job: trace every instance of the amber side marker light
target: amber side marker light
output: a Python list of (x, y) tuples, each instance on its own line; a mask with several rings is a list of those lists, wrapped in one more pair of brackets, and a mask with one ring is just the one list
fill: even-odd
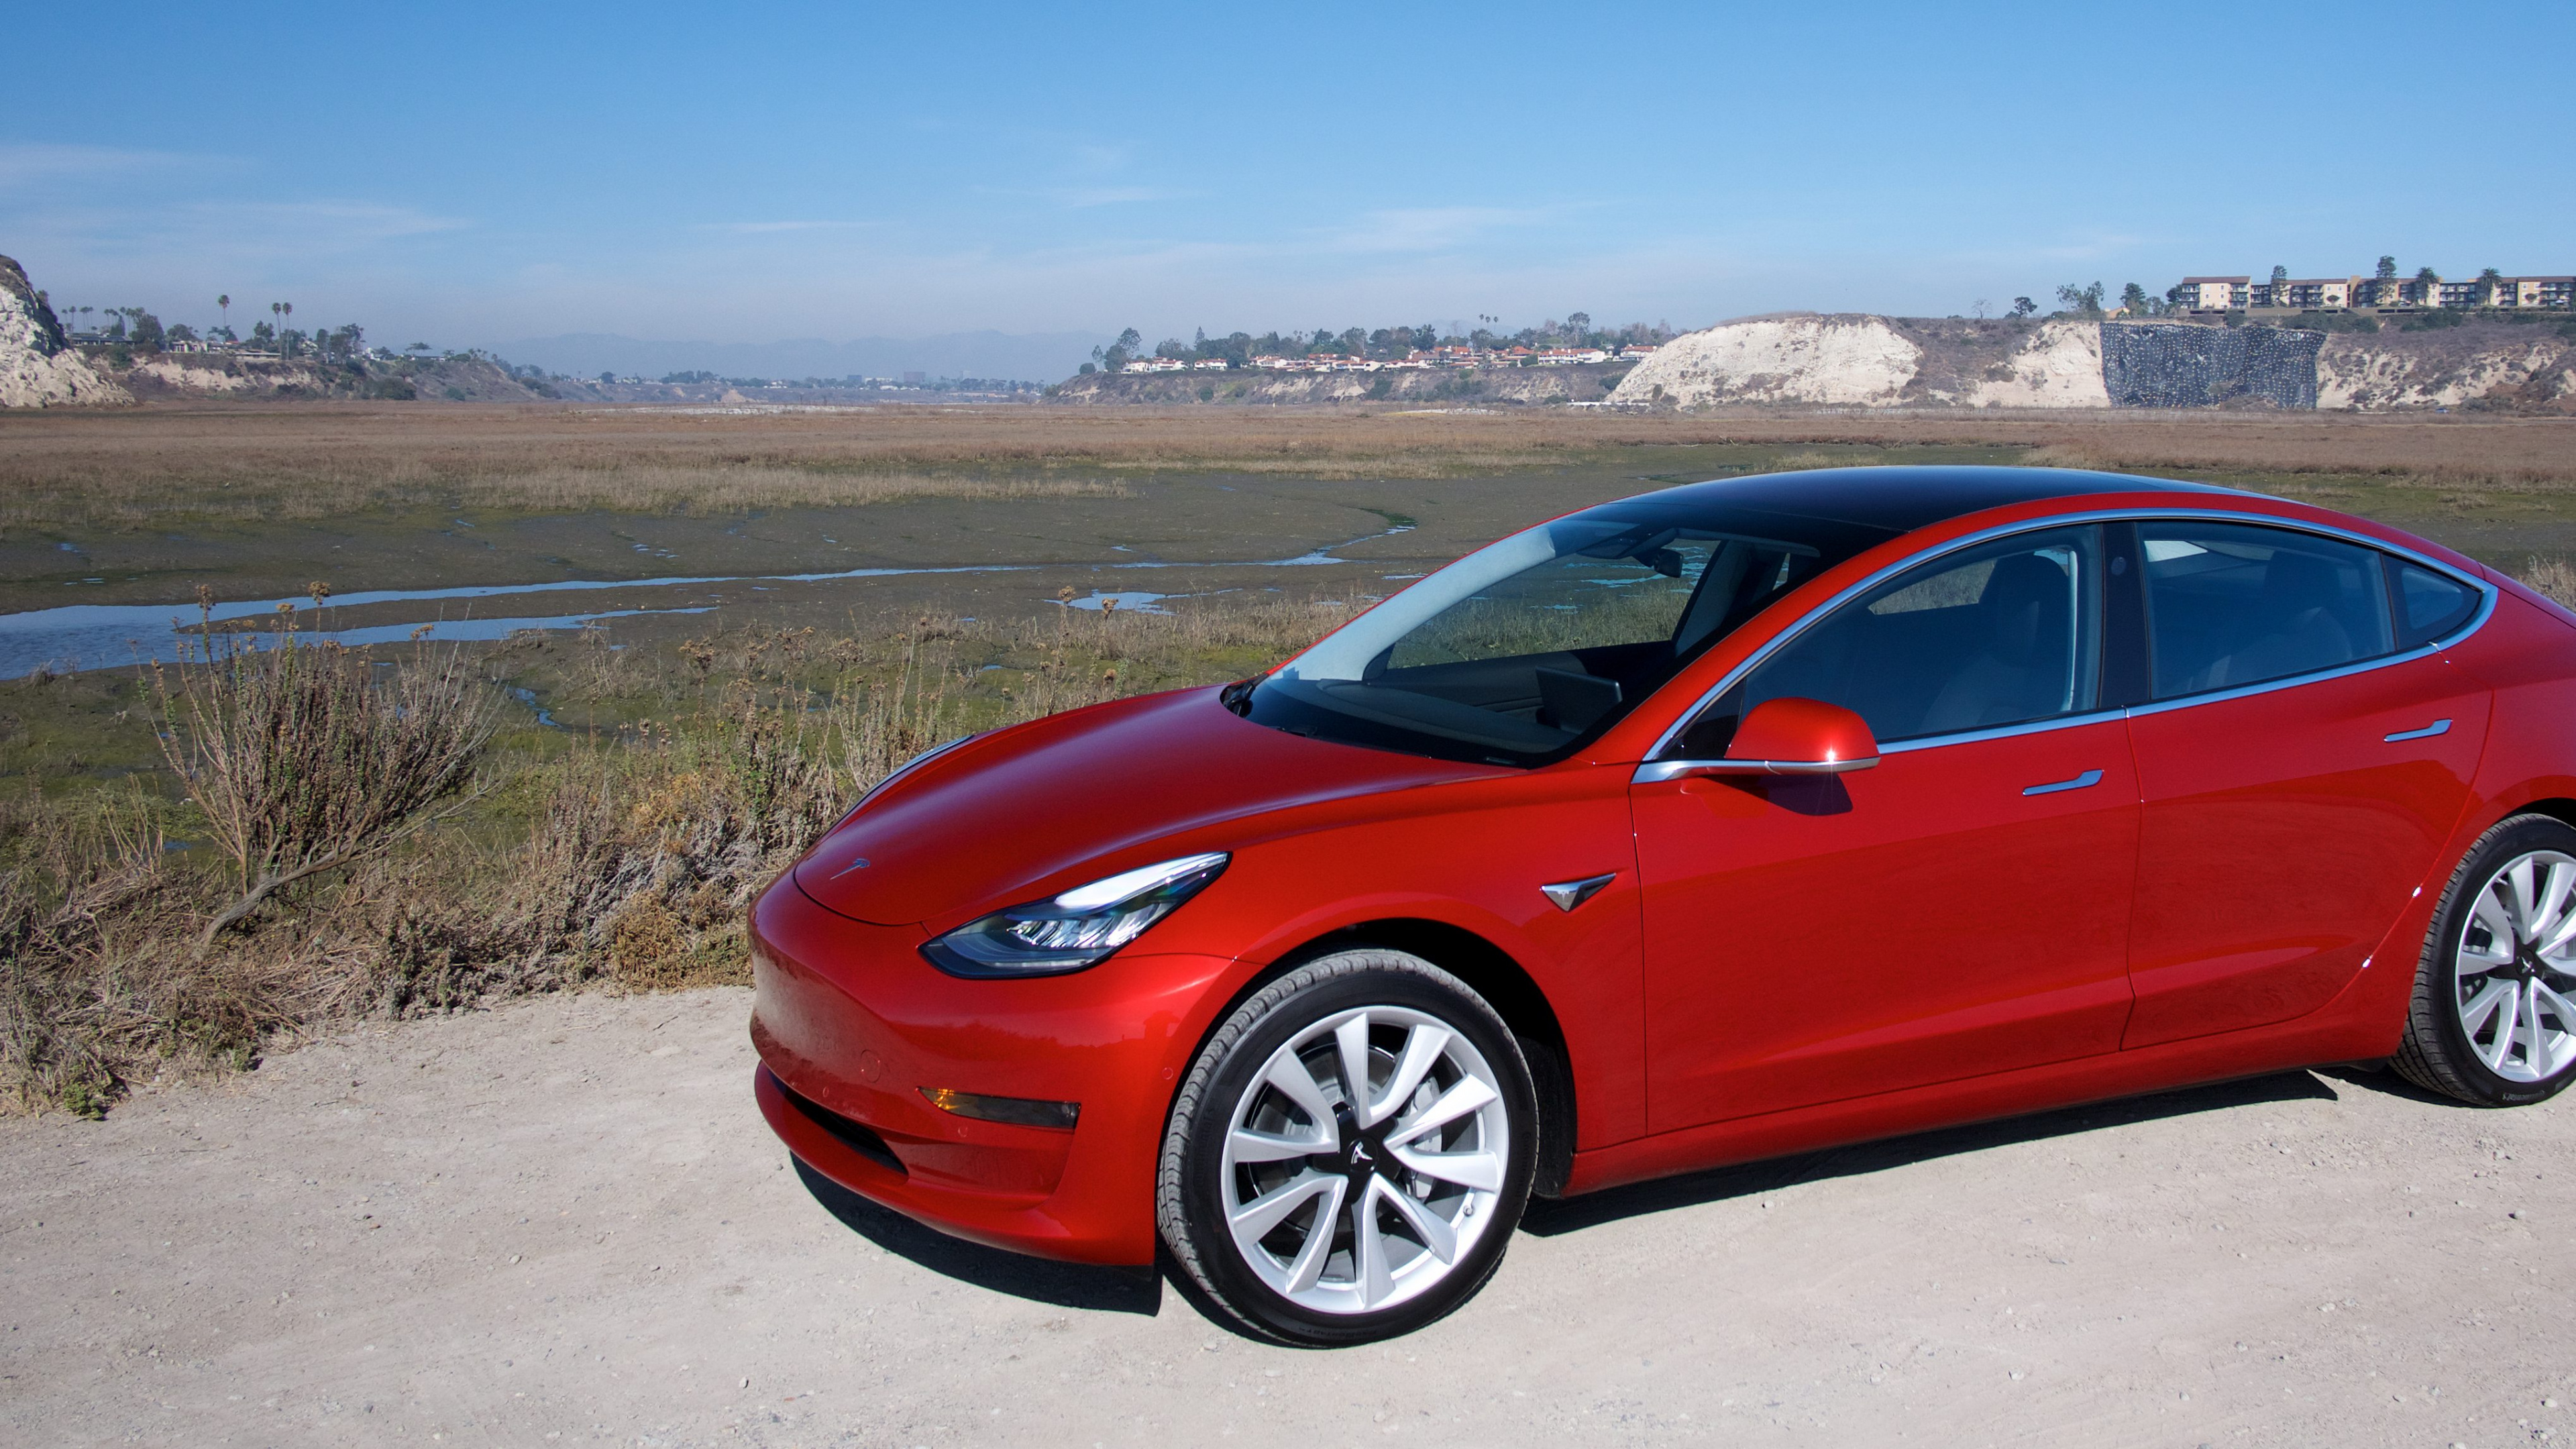
[(1080, 1103), (973, 1094), (946, 1088), (921, 1087), (921, 1094), (933, 1105), (944, 1111), (971, 1118), (1007, 1124), (1070, 1130), (1076, 1125)]

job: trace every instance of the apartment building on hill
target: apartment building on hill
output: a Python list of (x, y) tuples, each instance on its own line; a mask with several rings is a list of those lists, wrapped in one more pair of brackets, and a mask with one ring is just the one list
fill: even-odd
[(2351, 276), (2258, 282), (2248, 275), (2186, 277), (2167, 295), (2173, 304), (2192, 313), (2288, 311), (2293, 312), (2356, 310), (2400, 311), (2429, 308), (2535, 310), (2569, 310), (2576, 305), (2576, 276), (2482, 277), (2466, 281)]

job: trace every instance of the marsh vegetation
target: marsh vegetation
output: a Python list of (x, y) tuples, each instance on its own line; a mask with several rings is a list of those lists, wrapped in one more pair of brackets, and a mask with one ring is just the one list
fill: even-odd
[[(21, 608), (64, 601), (66, 543), (97, 557), (203, 542), (97, 586), (138, 602), (179, 602), (202, 583), (233, 599), (288, 595), (328, 568), (342, 597), (388, 579), (523, 581), (533, 559), (596, 578), (873, 561), (962, 571), (708, 595), (711, 611), (477, 644), (334, 649), (305, 632), (343, 608), (268, 621), (259, 651), (216, 637), (194, 664), (36, 675), (0, 684), (0, 1090), (22, 1107), (96, 1111), (155, 1072), (244, 1065), (281, 1034), (336, 1017), (455, 1011), (511, 993), (587, 984), (637, 991), (742, 977), (742, 905), (860, 790), (932, 742), (1120, 695), (1242, 678), (1284, 657), (1425, 567), (1564, 508), (1704, 476), (1857, 463), (2015, 461), (2160, 472), (2281, 492), (2409, 526), (2576, 597), (2576, 422), (2524, 419), (1394, 415), (902, 410), (737, 417), (500, 408), (426, 414), (332, 406), (0, 418), (0, 583)], [(1100, 573), (1143, 556), (1203, 570), (1154, 613), (1079, 596), (1182, 575)], [(1280, 558), (1375, 533), (1343, 566), (1294, 569), (1204, 561)], [(566, 562), (573, 528), (604, 530), (601, 552)]]

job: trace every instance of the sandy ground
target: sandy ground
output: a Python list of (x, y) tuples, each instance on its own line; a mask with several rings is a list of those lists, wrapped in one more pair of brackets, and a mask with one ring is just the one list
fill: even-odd
[(1581, 1443), (2500, 1445), (2575, 1435), (2576, 1106), (2482, 1114), (2424, 1099), (2381, 1075), (2300, 1074), (1757, 1166), (1542, 1208), (1481, 1298), (1444, 1323), (1396, 1343), (1345, 1352), (1282, 1351), (1231, 1334), (1155, 1274), (1056, 1267), (951, 1242), (799, 1175), (753, 1110), (744, 992), (542, 999), (449, 1020), (354, 1029), (272, 1057), (252, 1075), (145, 1094), (102, 1122), (10, 1120), (0, 1137), (0, 1443), (743, 1445)]

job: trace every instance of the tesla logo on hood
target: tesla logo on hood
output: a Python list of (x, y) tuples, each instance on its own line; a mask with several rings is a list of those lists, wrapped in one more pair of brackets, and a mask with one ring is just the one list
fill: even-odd
[(829, 879), (836, 880), (854, 871), (868, 868), (871, 864), (870, 860), (862, 855), (854, 858), (840, 870), (835, 872)]

